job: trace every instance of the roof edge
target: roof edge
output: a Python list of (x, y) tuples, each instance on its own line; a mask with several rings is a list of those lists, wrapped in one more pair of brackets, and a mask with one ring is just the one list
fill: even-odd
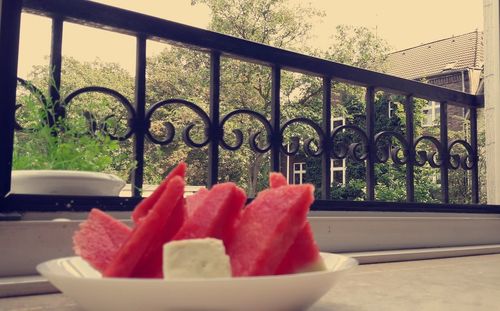
[(478, 34), (484, 32), (477, 29), (476, 30), (466, 33), (455, 36), (452, 36), (445, 38), (429, 42), (424, 43), (411, 47), (388, 53), (387, 55), (395, 54), (398, 53), (413, 49), (431, 44), (451, 39), (451, 38), (455, 38), (460, 37), (471, 34), (476, 33), (476, 39), (478, 35)]
[(449, 74), (453, 74), (457, 73), (462, 72), (473, 69), (474, 70), (481, 70), (484, 68), (479, 67), (475, 66), (477, 67), (465, 67), (448, 70), (436, 73), (431, 74), (427, 76), (421, 76), (413, 78), (411, 79), (414, 80), (418, 80), (426, 78), (434, 78), (439, 76), (443, 76)]

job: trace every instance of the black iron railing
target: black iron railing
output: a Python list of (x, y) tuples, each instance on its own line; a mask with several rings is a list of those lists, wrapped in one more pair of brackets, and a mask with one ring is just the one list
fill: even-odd
[[(4, 211), (19, 210), (61, 210), (71, 201), (71, 210), (86, 210), (96, 205), (110, 209), (129, 209), (139, 200), (143, 179), (145, 139), (163, 145), (171, 143), (175, 131), (171, 123), (170, 135), (163, 139), (155, 138), (150, 131), (151, 116), (156, 110), (163, 106), (178, 105), (186, 107), (198, 115), (206, 128), (202, 142), (193, 140), (190, 135), (191, 125), (183, 129), (183, 141), (193, 148), (208, 146), (208, 187), (218, 182), (220, 148), (237, 151), (243, 144), (242, 133), (237, 131), (235, 142), (228, 143), (224, 137), (224, 125), (232, 117), (243, 114), (254, 118), (264, 126), (268, 142), (263, 146), (255, 141), (259, 133), (250, 136), (249, 145), (254, 152), (270, 153), (271, 170), (278, 171), (280, 167), (280, 154), (295, 155), (299, 150), (299, 143), (293, 143), (287, 148), (283, 143), (284, 130), (292, 124), (300, 123), (311, 127), (319, 138), (318, 148), (312, 150), (307, 142), (303, 143), (305, 154), (322, 158), (321, 199), (316, 202), (314, 208), (322, 210), (396, 210), (400, 211), (499, 212), (499, 208), (476, 205), (430, 205), (414, 203), (414, 167), (428, 164), (441, 172), (441, 195), (443, 203), (449, 203), (448, 169), (471, 170), (472, 202), (479, 203), (478, 177), (477, 110), (483, 106), (481, 97), (345, 65), (212, 32), (88, 1), (46, 0), (1, 0), (0, 53), (0, 144), (0, 197)], [(16, 79), (20, 22), (22, 10), (30, 13), (47, 16), (52, 19), (52, 38), (50, 64), (54, 79), (49, 92), (52, 102), (60, 103), (54, 108), (55, 117), (64, 117), (66, 105), (77, 96), (89, 92), (98, 92), (113, 96), (128, 109), (128, 131), (115, 139), (133, 139), (135, 167), (132, 178), (134, 198), (108, 198), (18, 195), (9, 194), (11, 175), (16, 103)], [(132, 103), (115, 90), (101, 87), (89, 87), (77, 90), (62, 100), (58, 92), (61, 82), (61, 52), (64, 22), (71, 22), (136, 36), (136, 62), (135, 97)], [(208, 114), (194, 103), (181, 99), (167, 99), (152, 106), (146, 112), (146, 40), (161, 40), (207, 52), (210, 56), (210, 98)], [(257, 112), (249, 110), (235, 110), (224, 116), (220, 116), (220, 57), (229, 57), (268, 66), (272, 69), (271, 115), (270, 119)], [(280, 81), (283, 70), (294, 71), (323, 78), (323, 107), (321, 124), (305, 118), (283, 120), (280, 111)], [(331, 193), (330, 159), (347, 159), (366, 163), (366, 202), (328, 202)], [(352, 124), (331, 128), (331, 105), (332, 81), (339, 81), (366, 87), (366, 129)], [(375, 199), (375, 164), (390, 160), (399, 165), (406, 165), (407, 204), (371, 202)], [(405, 95), (406, 135), (391, 131), (375, 132), (374, 99), (378, 89)], [(431, 136), (414, 137), (413, 97), (440, 102), (440, 140)], [(470, 139), (448, 141), (447, 105), (457, 105), (470, 110)], [(359, 137), (360, 142), (335, 144), (337, 135), (350, 130)], [(394, 147), (381, 154), (377, 150), (377, 145), (388, 138), (398, 140), (401, 147)], [(420, 150), (418, 145), (425, 141), (434, 145), (436, 152)], [(467, 150), (465, 154), (454, 153), (455, 145), (460, 145)]]

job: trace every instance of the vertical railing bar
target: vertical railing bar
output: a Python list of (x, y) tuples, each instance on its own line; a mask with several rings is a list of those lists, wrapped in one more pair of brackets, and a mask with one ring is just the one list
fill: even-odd
[(448, 173), (449, 162), (448, 145), (448, 117), (447, 115), (448, 111), (446, 102), (440, 102), (440, 134), (441, 148), (440, 153), (442, 162), (440, 170), (441, 180), (441, 191), (442, 203), (449, 203), (449, 196)]
[(479, 203), (479, 160), (478, 149), (478, 145), (477, 114), (477, 108), (470, 108), (469, 112), (470, 124), (470, 137), (471, 145), (473, 153), (472, 155), (473, 167), (471, 171), (472, 195), (472, 203)]
[(406, 202), (414, 202), (414, 163), (415, 159), (414, 140), (414, 114), (413, 97), (409, 94), (405, 99), (405, 106), (406, 124), (406, 138), (408, 145), (408, 150), (406, 168)]
[(62, 65), (62, 51), (63, 29), (63, 19), (60, 17), (52, 17), (51, 38), (49, 71), (49, 84), (48, 89), (50, 101), (52, 105), (53, 112), (50, 116), (48, 121), (50, 126), (53, 126), (58, 119), (65, 117), (65, 110), (60, 100), (61, 75)]
[(368, 156), (366, 162), (366, 188), (367, 200), (371, 201), (375, 200), (375, 174), (374, 170), (375, 162), (375, 155), (376, 149), (374, 145), (375, 125), (375, 112), (374, 101), (375, 91), (374, 87), (371, 86), (366, 88), (366, 94), (365, 98), (366, 106), (366, 132), (368, 139), (368, 144), (367, 148)]
[(222, 135), (219, 122), (220, 122), (220, 52), (212, 50), (210, 58), (210, 104), (209, 110), (211, 125), (209, 136), (211, 139), (208, 149), (208, 178), (207, 182), (209, 188), (216, 184), (218, 181), (219, 155), (219, 143)]
[(330, 141), (331, 129), (331, 123), (332, 119), (331, 114), (331, 78), (327, 77), (323, 77), (323, 94), (322, 98), (323, 102), (322, 118), (323, 122), (322, 126), (324, 135), (322, 145), (323, 150), (322, 161), (322, 172), (321, 195), (323, 200), (326, 200), (330, 199), (331, 181), (331, 146), (332, 142)]
[(136, 39), (136, 56), (135, 79), (135, 90), (134, 99), (136, 114), (136, 118), (133, 122), (134, 132), (135, 132), (133, 144), (133, 156), (136, 163), (136, 166), (132, 173), (132, 196), (136, 197), (140, 197), (142, 192), (144, 171), (144, 142), (146, 127), (145, 113), (146, 97), (146, 55), (147, 41), (144, 36), (138, 36)]
[(2, 149), (0, 153), (0, 203), (10, 190), (14, 138), (15, 116), (16, 97), (17, 73), (19, 49), (19, 43), (22, 1), (20, 0), (0, 0), (0, 100), (0, 145)]
[(280, 152), (282, 141), (280, 133), (280, 93), (281, 75), (281, 71), (280, 67), (276, 65), (272, 67), (271, 104), (271, 123), (272, 129), (270, 157), (271, 155), (271, 170), (275, 172), (280, 171)]

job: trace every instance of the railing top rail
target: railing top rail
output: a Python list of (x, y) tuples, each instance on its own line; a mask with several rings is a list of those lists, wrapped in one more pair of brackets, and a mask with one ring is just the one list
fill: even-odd
[(482, 103), (477, 96), (436, 86), (342, 64), (314, 57), (283, 49), (277, 48), (215, 32), (201, 29), (118, 8), (89, 1), (45, 0), (23, 0), (24, 10), (31, 13), (53, 17), (59, 17), (67, 21), (135, 36), (140, 35), (152, 40), (167, 41), (207, 51), (220, 51), (224, 55), (266, 65), (279, 66), (284, 69), (351, 83), (364, 86), (373, 86), (377, 88), (401, 94), (443, 102), (466, 107), (483, 107)]

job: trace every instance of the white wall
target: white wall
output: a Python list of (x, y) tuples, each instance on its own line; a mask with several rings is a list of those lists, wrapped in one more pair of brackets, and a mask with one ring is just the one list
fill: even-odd
[(499, 0), (483, 0), (484, 10), (484, 21), (485, 63), (484, 81), (485, 97), (485, 109), (486, 139), (487, 179), (487, 199), (489, 204), (500, 204), (500, 37)]

